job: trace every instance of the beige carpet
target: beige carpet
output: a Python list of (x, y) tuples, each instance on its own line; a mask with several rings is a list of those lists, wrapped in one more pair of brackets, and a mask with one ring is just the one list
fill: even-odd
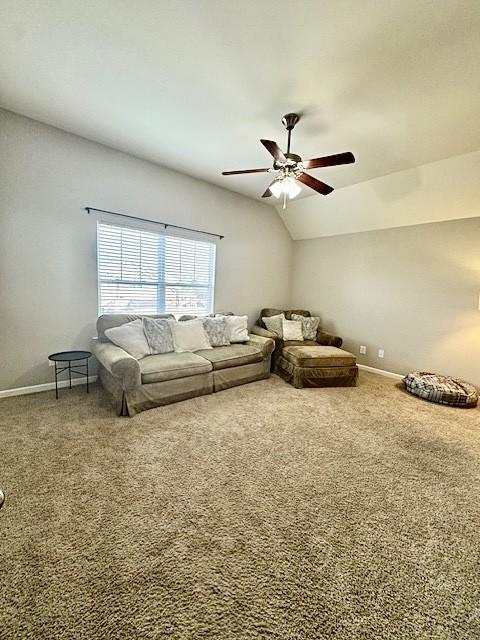
[(0, 514), (0, 638), (5, 639), (280, 639), (291, 640), (328, 639), (349, 640), (478, 639), (480, 635), (480, 410), (450, 409), (418, 400), (402, 392), (394, 381), (363, 373), (357, 389), (294, 390), (277, 377), (142, 414), (132, 419), (114, 417), (99, 387), (86, 397), (85, 389), (63, 390), (57, 403), (52, 392), (0, 401), (0, 485), (7, 493), (7, 504)]

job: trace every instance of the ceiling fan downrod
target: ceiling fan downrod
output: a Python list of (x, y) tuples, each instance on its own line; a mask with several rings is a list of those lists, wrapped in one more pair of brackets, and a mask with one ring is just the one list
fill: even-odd
[(288, 133), (287, 142), (287, 156), (290, 152), (291, 132), (295, 126), (299, 121), (300, 118), (298, 114), (294, 113), (289, 113), (284, 115), (282, 119), (282, 123), (286, 128)]

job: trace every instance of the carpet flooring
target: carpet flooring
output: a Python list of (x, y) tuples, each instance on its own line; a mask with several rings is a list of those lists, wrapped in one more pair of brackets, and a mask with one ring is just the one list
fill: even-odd
[(8, 498), (0, 516), (0, 639), (217, 639), (460, 640), (480, 638), (480, 409), (464, 410), (433, 405), (405, 394), (394, 381), (362, 372), (358, 388), (295, 390), (277, 377), (147, 412), (130, 419), (115, 417), (99, 385), (87, 396), (83, 387), (62, 391), (57, 403), (52, 392), (0, 400), (0, 484)]

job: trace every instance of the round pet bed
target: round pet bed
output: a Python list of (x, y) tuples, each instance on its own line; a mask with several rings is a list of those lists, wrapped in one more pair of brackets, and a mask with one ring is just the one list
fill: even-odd
[(468, 408), (477, 406), (479, 394), (476, 388), (472, 385), (462, 380), (427, 372), (414, 372), (408, 374), (403, 380), (405, 386), (407, 391), (412, 394), (429, 401), (451, 406)]

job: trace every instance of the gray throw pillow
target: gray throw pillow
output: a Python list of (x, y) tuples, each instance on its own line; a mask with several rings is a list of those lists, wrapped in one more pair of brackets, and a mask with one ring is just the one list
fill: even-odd
[(285, 319), (285, 315), (283, 313), (278, 315), (266, 317), (262, 317), (262, 320), (268, 331), (272, 332), (276, 337), (283, 338), (283, 320)]
[(304, 340), (316, 340), (317, 332), (320, 322), (320, 317), (307, 317), (300, 315), (292, 314), (292, 319), (296, 321), (301, 321), (302, 325), (302, 331)]
[(211, 346), (214, 347), (225, 346), (230, 345), (229, 334), (226, 322), (224, 317), (206, 317), (202, 319), (203, 325)]
[(169, 353), (174, 351), (174, 343), (170, 325), (170, 321), (163, 319), (159, 319), (144, 317), (143, 320), (143, 327), (146, 338), (150, 348), (151, 354), (156, 354)]

